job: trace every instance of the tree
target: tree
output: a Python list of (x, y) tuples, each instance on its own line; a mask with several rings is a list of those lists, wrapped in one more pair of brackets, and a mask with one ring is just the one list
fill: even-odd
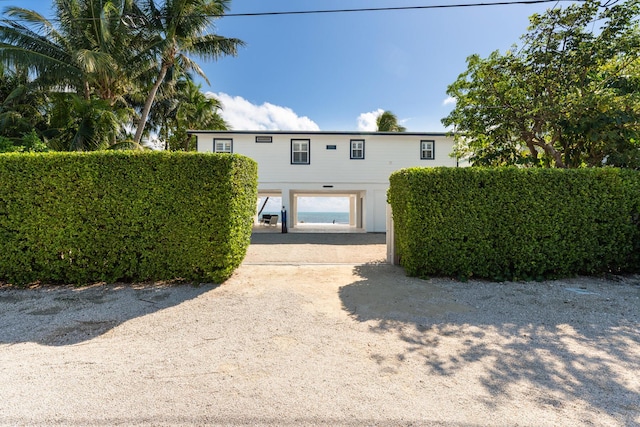
[(0, 64), (0, 136), (10, 139), (19, 145), (24, 135), (30, 133), (36, 128), (40, 133), (47, 127), (47, 119), (45, 113), (47, 98), (46, 93), (33, 86), (26, 68), (7, 67)]
[(49, 147), (43, 142), (33, 129), (30, 133), (25, 133), (20, 140), (11, 139), (4, 136), (0, 136), (0, 153), (15, 152), (44, 152), (49, 151)]
[(376, 117), (377, 132), (405, 132), (406, 128), (398, 124), (398, 120), (396, 116), (390, 111), (385, 111)]
[(53, 98), (50, 108), (51, 126), (47, 133), (50, 146), (57, 151), (91, 151), (108, 149), (118, 144), (118, 136), (122, 141), (123, 124), (129, 114), (126, 110), (114, 108), (108, 101), (94, 97), (87, 99), (75, 94), (57, 93)]
[[(161, 3), (153, 0), (54, 0), (55, 19), (48, 20), (36, 12), (18, 7), (5, 8), (6, 19), (0, 23), (0, 63), (26, 70), (26, 75), (33, 77), (30, 85), (47, 92), (49, 102), (48, 109), (54, 119), (49, 134), (55, 138), (74, 134), (72, 143), (64, 143), (58, 138), (54, 145), (71, 149), (97, 149), (131, 144), (122, 130), (126, 128), (136, 128), (133, 144), (138, 147), (156, 95), (164, 99), (175, 95), (174, 91), (177, 81), (191, 79), (190, 71), (206, 77), (191, 55), (212, 60), (224, 55), (235, 55), (242, 41), (222, 37), (211, 33), (213, 21), (227, 10), (228, 0), (166, 0)], [(92, 131), (113, 132), (108, 135), (88, 135)], [(18, 116), (6, 114), (1, 119)], [(134, 121), (137, 112), (141, 112), (139, 119)], [(60, 102), (68, 102), (66, 109)]]
[(113, 105), (124, 100), (124, 96), (134, 88), (135, 78), (151, 67), (149, 52), (143, 49), (148, 43), (148, 35), (128, 22), (142, 13), (132, 0), (111, 0), (101, 1), (75, 0), (55, 0), (54, 9), (57, 25), (36, 12), (18, 7), (8, 7), (4, 13), (8, 18), (0, 27), (0, 59), (6, 63), (26, 67), (35, 75), (34, 83), (43, 88), (58, 91), (74, 92), (86, 99), (95, 96)]
[(475, 165), (503, 165), (512, 164), (561, 167), (600, 166), (606, 164), (630, 165), (638, 159), (640, 135), (640, 76), (639, 72), (640, 35), (635, 22), (639, 12), (638, 1), (634, 0), (604, 9), (595, 0), (587, 0), (581, 4), (548, 11), (544, 14), (531, 16), (528, 32), (522, 37), (523, 47), (515, 46), (504, 54), (494, 52), (484, 59), (474, 54), (467, 59), (467, 70), (448, 88), (447, 93), (456, 100), (455, 109), (441, 121), (446, 126), (454, 128), (457, 156), (469, 158)]
[[(71, 143), (56, 142), (57, 148), (78, 149), (93, 149), (104, 148), (106, 140), (115, 145), (119, 130), (127, 122), (131, 122), (133, 110), (129, 108), (126, 98), (138, 90), (139, 79), (151, 68), (152, 62), (148, 49), (149, 35), (134, 25), (136, 17), (143, 15), (133, 0), (90, 1), (86, 0), (55, 0), (54, 7), (56, 25), (35, 11), (11, 6), (4, 11), (9, 18), (0, 25), (0, 60), (4, 63), (28, 70), (29, 75), (35, 76), (30, 85), (48, 91), (52, 101), (50, 105), (56, 113), (57, 124), (78, 125), (57, 134), (74, 134)], [(61, 111), (81, 116), (60, 118)], [(111, 134), (88, 135), (92, 131), (111, 132)], [(59, 102), (69, 102), (69, 108), (60, 108)], [(56, 133), (56, 123), (49, 133)], [(122, 122), (116, 124), (112, 122), (116, 118)]]
[(201, 86), (188, 79), (180, 79), (169, 94), (165, 93), (158, 99), (150, 116), (150, 123), (158, 128), (160, 139), (165, 141), (165, 149), (190, 151), (195, 149), (194, 136), (186, 132), (190, 129), (226, 130), (228, 126), (218, 112), (221, 108), (220, 102), (216, 99), (202, 93)]
[(146, 0), (143, 8), (145, 12), (145, 24), (147, 29), (154, 37), (154, 42), (149, 50), (157, 55), (157, 74), (150, 88), (139, 120), (134, 138), (134, 142), (140, 142), (147, 120), (150, 111), (158, 90), (165, 80), (169, 71), (173, 69), (173, 75), (180, 75), (189, 71), (193, 71), (207, 80), (204, 73), (193, 59), (188, 55), (194, 55), (206, 59), (214, 60), (225, 55), (237, 55), (237, 48), (245, 44), (240, 40), (233, 38), (227, 38), (207, 32), (212, 27), (215, 18), (223, 15), (228, 8), (229, 0), (165, 0), (164, 5), (158, 6), (154, 0)]

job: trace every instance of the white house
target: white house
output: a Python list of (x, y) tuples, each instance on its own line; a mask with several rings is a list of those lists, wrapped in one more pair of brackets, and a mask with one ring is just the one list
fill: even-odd
[(188, 132), (197, 136), (197, 151), (202, 152), (220, 152), (243, 154), (258, 162), (258, 188), (259, 196), (281, 197), (283, 206), (288, 210), (287, 226), (294, 229), (297, 225), (297, 202), (299, 197), (348, 197), (350, 201), (350, 226), (369, 232), (386, 232), (386, 197), (391, 173), (401, 168), (414, 167), (457, 166), (457, 160), (450, 155), (453, 147), (453, 139), (444, 133), (288, 131), (207, 131), (193, 130)]

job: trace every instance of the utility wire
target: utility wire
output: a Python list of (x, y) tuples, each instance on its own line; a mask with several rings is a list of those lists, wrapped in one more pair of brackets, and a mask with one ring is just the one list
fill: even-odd
[[(272, 16), (295, 15), (325, 14), (365, 12), (396, 11), (463, 8), (520, 5), (527, 5), (551, 3), (583, 1), (585, 0), (504, 0), (506, 1), (445, 4), (414, 6), (382, 7), (376, 8), (329, 9), (321, 10), (287, 11), (255, 12), (202, 15), (192, 15), (194, 16), (203, 17), (203, 16), (216, 18), (229, 17), (249, 17)], [(14, 22), (22, 20), (14, 20), (0, 19), (0, 22)], [(80, 18), (83, 20), (98, 20), (102, 18)], [(611, 3), (612, 0), (608, 0), (607, 4)], [(58, 21), (55, 18), (49, 21)], [(188, 18), (188, 15), (183, 16)], [(169, 18), (165, 16), (162, 18)], [(618, 1), (614, 0), (614, 3)]]
[(407, 6), (393, 7), (367, 8), (341, 9), (314, 10), (302, 11), (261, 12), (249, 13), (232, 13), (221, 15), (207, 15), (214, 17), (239, 17), (262, 16), (292, 15), (315, 14), (338, 13), (361, 12), (391, 11), (410, 10), (435, 9), (476, 7), (515, 5), (524, 5), (550, 3), (562, 1), (568, 2), (573, 0), (512, 0), (510, 1), (472, 3), (465, 3), (445, 5)]

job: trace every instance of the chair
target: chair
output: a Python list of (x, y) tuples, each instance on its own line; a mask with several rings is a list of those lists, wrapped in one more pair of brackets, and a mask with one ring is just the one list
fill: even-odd
[(265, 221), (266, 225), (272, 225), (277, 226), (278, 222), (278, 215), (271, 215), (269, 219)]
[(261, 218), (260, 223), (264, 225), (268, 225), (270, 219), (272, 215), (270, 214), (263, 214)]

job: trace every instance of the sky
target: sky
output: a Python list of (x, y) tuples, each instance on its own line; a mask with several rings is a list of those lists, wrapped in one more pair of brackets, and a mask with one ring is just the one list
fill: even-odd
[[(222, 116), (234, 130), (286, 130), (375, 131), (375, 117), (384, 110), (391, 110), (407, 130), (414, 132), (441, 132), (446, 130), (440, 121), (455, 106), (445, 91), (466, 68), (466, 58), (473, 53), (485, 57), (495, 50), (506, 51), (526, 32), (529, 16), (559, 5), (566, 6), (571, 2), (553, 2), (539, 4), (451, 8), (266, 16), (226, 16), (215, 21), (215, 31), (218, 35), (242, 39), (246, 44), (236, 57), (227, 57), (214, 61), (197, 60), (211, 84), (201, 79), (202, 91), (219, 99), (223, 106)], [(227, 15), (249, 13), (466, 4), (479, 1), (466, 0), (232, 0)], [(52, 2), (45, 0), (0, 0), (0, 7), (15, 5), (35, 10), (49, 17)], [(497, 0), (480, 0), (487, 4)]]
[[(473, 3), (494, 3), (500, 0), (231, 0), (227, 16), (216, 20), (214, 32), (225, 37), (242, 39), (246, 44), (236, 57), (225, 57), (213, 62), (196, 59), (211, 83), (199, 78), (203, 92), (220, 100), (223, 106), (222, 116), (233, 130), (285, 130), (376, 131), (375, 119), (384, 109), (393, 112), (409, 132), (446, 132), (440, 121), (456, 106), (446, 93), (447, 88), (466, 68), (466, 58), (474, 53), (484, 57), (496, 50), (504, 52), (516, 44), (529, 25), (529, 16), (554, 7), (570, 5), (569, 1), (473, 7), (264, 16), (228, 16), (249, 13), (468, 4)], [(348, 199), (327, 197), (300, 201), (299, 211), (348, 212)], [(0, 0), (0, 8), (15, 5), (35, 10), (51, 18), (51, 0)], [(278, 212), (280, 200), (269, 200), (265, 211)]]
[[(299, 197), (297, 201), (297, 208), (299, 212), (349, 212), (349, 197)], [(267, 201), (265, 197), (259, 197), (257, 203), (257, 212), (264, 206), (263, 213), (276, 213), (280, 212), (282, 205), (282, 199), (279, 197), (270, 197)]]

